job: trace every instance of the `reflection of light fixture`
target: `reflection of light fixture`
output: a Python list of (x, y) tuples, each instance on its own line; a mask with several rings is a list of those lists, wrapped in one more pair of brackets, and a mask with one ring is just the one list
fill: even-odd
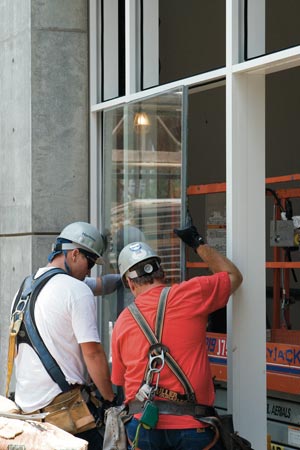
[(146, 133), (149, 131), (150, 127), (150, 122), (148, 114), (144, 112), (138, 112), (135, 114), (134, 121), (134, 127), (136, 132), (139, 133)]

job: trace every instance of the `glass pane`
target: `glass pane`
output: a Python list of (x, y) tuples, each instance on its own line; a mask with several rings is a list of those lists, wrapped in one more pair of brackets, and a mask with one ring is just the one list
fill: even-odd
[(159, 84), (162, 84), (208, 71), (225, 65), (225, 0), (190, 0), (186, 3), (181, 0), (161, 0), (159, 3)]
[[(123, 246), (133, 241), (145, 241), (161, 255), (168, 283), (178, 282), (180, 278), (180, 243), (173, 233), (173, 228), (180, 226), (181, 192), (182, 119), (182, 88), (110, 110), (104, 112), (103, 122), (104, 136), (103, 146), (104, 164), (104, 208), (105, 226), (111, 233), (110, 270), (118, 271), (117, 264), (118, 255)], [(105, 303), (102, 315), (103, 327), (110, 320), (115, 320), (118, 314), (133, 299), (128, 289), (118, 293), (116, 301)]]
[[(273, 439), (277, 441), (281, 448), (293, 447), (289, 432), (299, 411), (300, 369), (300, 290), (299, 286), (300, 270), (300, 196), (299, 147), (300, 143), (299, 130), (300, 107), (298, 94), (300, 78), (300, 67), (266, 75), (266, 247), (267, 267), (266, 271), (267, 351), (267, 384), (268, 392), (267, 407), (268, 427)], [(276, 412), (280, 410), (289, 412), (283, 416)]]
[(246, 41), (247, 42), (245, 59), (247, 59), (259, 56), (263, 54), (268, 54), (295, 46), (300, 45), (299, 23), (300, 7), (300, 2), (297, 0), (265, 0), (265, 2), (252, 2), (248, 0), (246, 3), (246, 28), (247, 32)]
[(300, 4), (299, 0), (266, 0), (266, 53), (269, 53), (294, 46), (300, 44), (299, 24), (300, 8)]
[[(189, 188), (188, 206), (194, 222), (205, 241), (222, 253), (226, 255), (226, 195), (224, 187), (226, 176), (226, 98), (225, 82), (221, 82), (209, 87), (201, 86), (190, 89), (188, 104), (188, 143), (187, 148), (188, 158), (186, 179), (188, 188), (195, 187), (194, 191)], [(212, 331), (222, 333), (226, 332), (226, 308), (210, 316), (208, 331)], [(195, 267), (191, 264), (187, 268), (186, 278), (208, 273), (206, 269)], [(199, 262), (199, 257), (192, 251), (188, 251), (188, 260), (195, 265)]]
[(104, 101), (121, 96), (125, 95), (125, 0), (106, 0), (101, 2), (98, 0), (97, 4), (98, 20), (97, 41), (98, 63), (97, 70), (98, 102)]

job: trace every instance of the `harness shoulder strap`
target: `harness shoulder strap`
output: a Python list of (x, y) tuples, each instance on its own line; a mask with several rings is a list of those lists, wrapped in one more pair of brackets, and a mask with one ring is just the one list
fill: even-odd
[(32, 282), (33, 277), (32, 275), (28, 275), (23, 281), (15, 298), (14, 304), (13, 305), (11, 309), (12, 313), (15, 311), (18, 304), (21, 298), (23, 292), (30, 287)]
[(35, 304), (38, 296), (40, 292), (47, 282), (54, 276), (58, 274), (62, 274), (67, 275), (67, 273), (62, 269), (58, 268), (54, 268), (45, 272), (37, 278), (32, 277), (32, 281), (30, 285), (25, 288), (21, 296), (21, 299), (25, 299), (29, 297), (29, 303), (30, 314), (35, 327), (36, 327), (34, 312)]
[(159, 342), (161, 342), (162, 333), (164, 321), (167, 299), (170, 289), (170, 287), (167, 287), (162, 290), (159, 300), (156, 318), (155, 329), (155, 334)]
[(129, 310), (140, 327), (144, 334), (147, 339), (151, 345), (158, 343), (156, 336), (148, 323), (145, 318), (142, 314), (139, 309), (133, 301), (128, 307)]
[[(39, 277), (35, 279), (31, 277), (31, 283), (26, 282), (22, 293), (19, 300), (23, 301), (28, 300), (25, 307), (23, 323), (24, 327), (23, 331), (27, 334), (28, 342), (36, 352), (46, 370), (53, 381), (57, 383), (63, 392), (70, 391), (70, 384), (67, 382), (63, 373), (56, 361), (52, 356), (43, 341), (37, 328), (34, 315), (35, 304), (38, 296), (41, 290), (52, 277), (58, 274), (67, 274), (63, 269), (55, 268), (47, 271)], [(14, 307), (17, 307), (16, 302), (15, 303)]]
[[(191, 385), (189, 381), (184, 373), (176, 361), (169, 352), (165, 352), (165, 360), (168, 366), (179, 380), (183, 386), (185, 390), (187, 397), (188, 401), (195, 402), (195, 394)], [(161, 343), (140, 311), (134, 302), (127, 306), (129, 310), (151, 345), (157, 344)], [(158, 310), (156, 320), (156, 325), (155, 327), (161, 338), (163, 327), (164, 317), (166, 308), (166, 304), (167, 296), (169, 292), (170, 288), (164, 288), (161, 294), (159, 301)]]

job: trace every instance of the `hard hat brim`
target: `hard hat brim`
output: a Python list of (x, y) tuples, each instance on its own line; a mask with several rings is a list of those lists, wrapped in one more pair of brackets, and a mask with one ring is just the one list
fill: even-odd
[(62, 243), (61, 245), (61, 249), (64, 250), (72, 250), (78, 248), (78, 249), (82, 249), (94, 254), (98, 258), (95, 260), (95, 264), (99, 265), (103, 265), (104, 264), (104, 260), (100, 254), (96, 253), (89, 248), (79, 244), (75, 243)]

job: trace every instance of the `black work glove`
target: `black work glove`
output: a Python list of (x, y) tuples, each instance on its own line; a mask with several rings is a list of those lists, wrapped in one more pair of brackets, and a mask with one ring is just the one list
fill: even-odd
[(105, 423), (105, 411), (110, 408), (113, 407), (117, 406), (118, 403), (117, 398), (117, 394), (115, 394), (114, 398), (112, 401), (106, 400), (102, 400), (102, 404), (98, 411), (99, 416), (102, 423)]
[(118, 402), (117, 400), (118, 400), (117, 394), (115, 394), (114, 397), (115, 398), (111, 401), (107, 400), (103, 400), (102, 403), (102, 407), (103, 411), (105, 411), (111, 407), (113, 407), (117, 406)]
[(87, 405), (89, 409), (94, 416), (97, 427), (100, 428), (104, 425), (105, 411), (110, 408), (118, 405), (118, 398), (117, 394), (114, 395), (114, 399), (112, 401), (106, 400), (101, 395), (98, 390), (92, 382), (87, 388), (87, 392), (89, 393), (89, 399)]
[(188, 213), (187, 220), (188, 225), (186, 227), (179, 229), (175, 229), (173, 230), (176, 235), (187, 245), (196, 251), (200, 244), (201, 245), (205, 244), (203, 237), (199, 235), (197, 228), (192, 224), (192, 219)]

